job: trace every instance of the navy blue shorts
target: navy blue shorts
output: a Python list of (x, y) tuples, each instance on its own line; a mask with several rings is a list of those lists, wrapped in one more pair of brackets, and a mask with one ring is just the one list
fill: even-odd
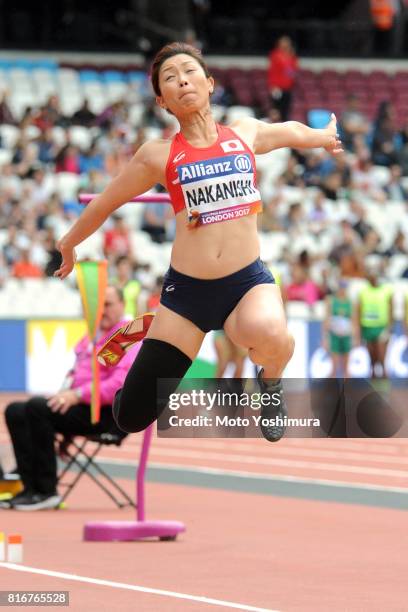
[(253, 287), (260, 284), (275, 284), (273, 275), (259, 258), (255, 262), (232, 274), (218, 279), (199, 279), (182, 274), (170, 267), (165, 276), (160, 301), (166, 307), (191, 321), (204, 332), (222, 329), (227, 318), (244, 295)]

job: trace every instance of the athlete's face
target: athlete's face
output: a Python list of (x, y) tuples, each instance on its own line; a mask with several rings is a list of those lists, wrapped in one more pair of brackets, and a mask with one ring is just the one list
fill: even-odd
[(210, 94), (214, 91), (214, 82), (211, 77), (207, 78), (203, 69), (199, 63), (192, 57), (186, 54), (179, 54), (167, 59), (161, 66), (159, 76), (159, 83), (161, 95), (156, 98), (158, 105), (172, 112), (175, 116), (179, 116), (200, 110), (208, 104)]

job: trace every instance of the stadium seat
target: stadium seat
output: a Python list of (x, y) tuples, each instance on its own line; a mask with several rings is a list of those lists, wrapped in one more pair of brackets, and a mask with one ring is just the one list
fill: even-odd
[(144, 112), (145, 109), (143, 104), (133, 104), (129, 109), (129, 120), (132, 126), (136, 127), (140, 127), (141, 122)]
[(245, 117), (254, 117), (255, 113), (253, 109), (245, 106), (241, 106), (237, 105), (238, 106), (232, 106), (227, 109), (227, 123), (231, 123), (238, 119)]
[(100, 75), (97, 71), (93, 70), (80, 70), (79, 73), (79, 80), (83, 83), (91, 83), (95, 82), (99, 83), (101, 79), (100, 80)]
[(113, 70), (107, 70), (109, 71), (104, 71), (101, 75), (103, 80), (107, 83), (126, 83), (127, 79), (125, 73), (121, 71)]
[(105, 89), (105, 93), (109, 101), (109, 103), (113, 103), (122, 100), (125, 95), (126, 95), (128, 88), (127, 84), (123, 81), (117, 81), (113, 82), (106, 83)]
[[(130, 506), (135, 507), (135, 503), (124, 490), (101, 466), (99, 462), (95, 461), (96, 457), (102, 448), (108, 446), (120, 446), (127, 434), (119, 432), (111, 433), (108, 432), (86, 436), (77, 436), (70, 438), (63, 438), (59, 440), (64, 446), (64, 453), (65, 465), (58, 475), (58, 487), (66, 487), (61, 499), (64, 503), (77, 484), (81, 477), (85, 474), (114, 502), (117, 507), (121, 508)], [(66, 482), (66, 474), (74, 468), (75, 475), (70, 481)]]
[(91, 95), (86, 95), (89, 105), (90, 110), (97, 115), (101, 113), (105, 110), (109, 103), (108, 98), (103, 94), (97, 95), (93, 94)]
[(309, 318), (311, 313), (311, 307), (307, 304), (303, 302), (297, 301), (288, 301), (286, 304), (286, 310), (288, 318), (296, 318), (305, 320)]
[(4, 149), (0, 149), (0, 167), (11, 162), (12, 158), (12, 154), (11, 151)]
[(329, 110), (323, 109), (313, 109), (308, 112), (307, 118), (308, 116), (308, 125), (313, 128), (320, 129), (325, 128), (330, 120), (331, 114)]
[(72, 126), (69, 130), (69, 139), (72, 144), (82, 149), (87, 149), (90, 147), (92, 140), (92, 135), (89, 129), (85, 127), (77, 125), (79, 126)]
[(80, 185), (80, 179), (79, 175), (73, 173), (65, 172), (61, 172), (57, 174), (57, 180), (56, 187), (60, 197), (64, 199), (68, 199), (75, 198)]
[(387, 276), (391, 279), (395, 280), (400, 278), (402, 274), (408, 267), (408, 255), (398, 254), (393, 256), (392, 257), (388, 265), (387, 270)]

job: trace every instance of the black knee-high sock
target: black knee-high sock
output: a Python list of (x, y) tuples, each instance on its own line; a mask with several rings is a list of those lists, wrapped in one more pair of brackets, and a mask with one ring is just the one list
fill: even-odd
[[(117, 392), (113, 407), (113, 415), (118, 427), (129, 433), (142, 431), (157, 419), (168, 403), (169, 395), (175, 391), (180, 381), (184, 376), (192, 363), (191, 359), (176, 347), (164, 341), (149, 338), (145, 339), (135, 360), (127, 375), (123, 388)], [(166, 384), (165, 393), (162, 392), (160, 400), (157, 399), (157, 379), (169, 379)]]

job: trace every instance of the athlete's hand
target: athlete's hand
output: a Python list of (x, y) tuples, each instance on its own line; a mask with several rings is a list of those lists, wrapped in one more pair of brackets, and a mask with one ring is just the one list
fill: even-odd
[(325, 150), (330, 154), (335, 155), (343, 152), (344, 150), (338, 133), (337, 132), (337, 121), (336, 117), (334, 113), (332, 113), (331, 118), (328, 124), (325, 128), (327, 135), (328, 144), (324, 146)]
[(57, 248), (61, 253), (62, 257), (62, 261), (60, 267), (54, 274), (54, 276), (59, 278), (62, 280), (68, 276), (72, 272), (74, 265), (76, 261), (76, 253), (74, 248), (64, 241), (63, 237), (61, 240), (57, 242)]

